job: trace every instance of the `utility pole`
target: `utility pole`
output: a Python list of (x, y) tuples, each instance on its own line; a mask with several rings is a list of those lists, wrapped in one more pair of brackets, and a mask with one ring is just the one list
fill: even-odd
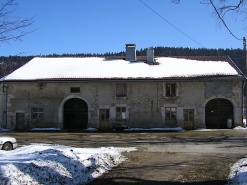
[[(247, 76), (247, 58), (246, 43), (246, 39), (247, 38), (243, 37), (244, 54), (245, 68), (245, 76)], [(245, 118), (247, 121), (247, 93), (246, 80), (245, 82), (245, 99), (246, 97), (245, 102)], [(245, 124), (244, 127), (246, 125), (246, 121), (245, 120)]]

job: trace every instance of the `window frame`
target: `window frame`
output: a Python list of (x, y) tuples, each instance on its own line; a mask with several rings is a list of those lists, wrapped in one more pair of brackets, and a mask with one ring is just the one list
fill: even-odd
[[(116, 120), (118, 121), (122, 121), (126, 122), (127, 120), (127, 108), (125, 107), (116, 107)], [(120, 109), (120, 118), (118, 118), (118, 109)], [(123, 119), (123, 112), (125, 112), (125, 119)], [(125, 109), (125, 111), (122, 110)]]
[[(174, 82), (169, 82), (165, 83), (165, 95), (168, 97), (175, 97), (176, 95), (176, 83)], [(170, 87), (167, 86), (170, 85)], [(170, 94), (167, 93), (168, 91), (169, 93)], [(174, 88), (174, 93), (173, 91)], [(168, 90), (169, 88), (169, 92)]]
[[(117, 83), (116, 86), (116, 97), (126, 97), (127, 95), (126, 91), (127, 87), (126, 83)], [(119, 90), (121, 92), (118, 93), (118, 85), (120, 89)]]
[[(39, 120), (44, 119), (44, 107), (31, 107), (31, 119)], [(36, 111), (34, 111), (34, 109), (39, 109)], [(37, 114), (37, 116), (34, 116), (34, 114)], [(41, 110), (42, 108), (42, 112)]]
[[(177, 108), (175, 107), (166, 107), (165, 110), (165, 118), (171, 120), (176, 120), (177, 118)], [(175, 109), (175, 117), (172, 116), (172, 109)], [(167, 111), (169, 108), (169, 117), (167, 117)]]

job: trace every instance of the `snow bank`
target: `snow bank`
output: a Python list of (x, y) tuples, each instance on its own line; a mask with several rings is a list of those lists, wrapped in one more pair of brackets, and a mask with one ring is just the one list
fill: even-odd
[(148, 129), (138, 128), (134, 128), (124, 129), (124, 131), (182, 131), (184, 130), (180, 127), (175, 127), (177, 128), (152, 128)]
[(197, 129), (192, 131), (215, 131), (226, 130), (230, 130), (228, 129), (207, 129), (203, 128), (199, 128)]
[(238, 126), (239, 127), (235, 127), (234, 130), (247, 130), (247, 128), (242, 127)]
[(98, 131), (98, 129), (94, 128), (88, 128), (83, 130), (87, 131)]
[[(184, 130), (180, 127), (176, 127), (178, 128), (152, 128), (148, 129), (138, 128), (134, 128), (124, 129), (124, 131), (182, 131)], [(30, 130), (34, 131), (51, 131), (62, 130), (59, 128), (34, 128)], [(84, 129), (84, 131), (98, 131), (98, 129), (94, 128), (86, 128), (88, 129)]]
[(59, 128), (34, 128), (30, 130), (35, 131), (47, 131), (45, 130), (50, 131), (57, 131), (62, 129)]
[[(200, 128), (193, 131), (215, 131), (228, 130), (232, 130), (230, 129), (210, 129)], [(232, 129), (234, 130), (247, 130), (247, 128), (244, 128), (239, 126), (234, 128)]]
[(0, 126), (0, 132), (7, 132), (12, 130), (10, 129), (5, 129)]
[(231, 167), (230, 173), (228, 177), (228, 183), (226, 184), (230, 185), (237, 184), (243, 185), (247, 185), (247, 158), (242, 158), (244, 159), (241, 159), (237, 162)]
[(127, 151), (127, 152), (134, 151), (136, 148), (117, 148), (113, 147), (101, 148), (91, 148), (83, 149), (57, 145), (37, 144), (33, 144), (33, 145), (22, 147), (12, 151), (0, 151), (0, 184), (84, 184), (89, 182), (126, 160), (126, 157), (122, 156), (121, 153)]

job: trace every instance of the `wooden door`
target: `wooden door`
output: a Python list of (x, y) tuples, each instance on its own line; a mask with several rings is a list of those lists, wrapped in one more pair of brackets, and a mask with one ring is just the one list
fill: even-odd
[(194, 129), (194, 109), (185, 109), (184, 112), (184, 129), (186, 130), (190, 130)]
[(99, 115), (100, 117), (100, 129), (108, 129), (112, 128), (110, 126), (110, 118), (109, 120), (110, 114), (110, 110), (108, 109), (100, 109)]
[(82, 100), (77, 98), (72, 98), (74, 99), (69, 99), (64, 105), (64, 128), (71, 129), (85, 129), (87, 128), (88, 120), (88, 107), (86, 102)]
[(19, 130), (25, 129), (25, 113), (16, 113), (16, 128)]
[(227, 128), (227, 119), (232, 119), (233, 121), (233, 107), (232, 103), (228, 100), (219, 98), (211, 100), (206, 104), (205, 111), (205, 120), (206, 128), (211, 129), (223, 129)]

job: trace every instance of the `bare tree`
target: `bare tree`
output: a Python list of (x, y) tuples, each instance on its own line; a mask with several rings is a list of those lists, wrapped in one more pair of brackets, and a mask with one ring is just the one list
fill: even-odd
[(22, 18), (13, 15), (14, 11), (17, 9), (18, 5), (15, 1), (16, 0), (4, 0), (4, 1), (0, 3), (0, 42), (3, 43), (8, 43), (11, 41), (21, 41), (24, 36), (33, 31), (26, 31), (25, 27), (26, 28), (30, 26), (34, 23), (34, 17), (30, 18), (20, 19)]
[[(214, 9), (214, 11), (216, 15), (220, 20), (232, 36), (239, 40), (243, 40), (238, 38), (237, 38), (229, 28), (227, 25), (226, 21), (225, 19), (226, 15), (234, 15), (237, 17), (235, 18), (242, 17), (244, 22), (246, 22), (247, 20), (247, 9), (246, 4), (247, 6), (247, 0), (238, 0), (230, 1), (230, 2), (227, 0), (202, 0), (200, 3), (207, 5), (211, 5)], [(180, 2), (180, 0), (171, 0), (172, 3), (179, 4)]]

